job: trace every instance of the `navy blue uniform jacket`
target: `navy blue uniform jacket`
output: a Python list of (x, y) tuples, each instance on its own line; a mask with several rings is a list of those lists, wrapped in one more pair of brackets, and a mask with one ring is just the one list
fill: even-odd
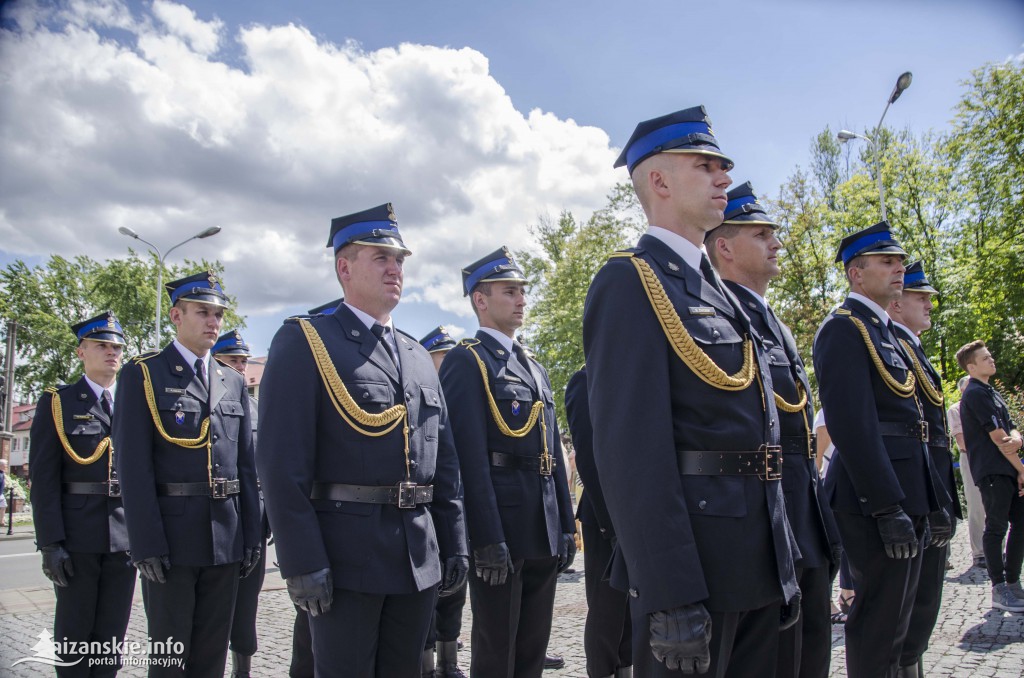
[(310, 499), (313, 482), (390, 487), (406, 479), (402, 424), (380, 438), (363, 435), (343, 420), (330, 399), (303, 331), (293, 319), (285, 323), (274, 337), (262, 382), (259, 403), (260, 430), (257, 457), (268, 517), (275, 537), (282, 576), (290, 577), (331, 567), (334, 587), (369, 594), (409, 594), (439, 583), (443, 558), (467, 554), (458, 462), (448, 424), (448, 414), (431, 358), (417, 341), (398, 331), (395, 336), (401, 365), (401, 377), (383, 345), (345, 305), (334, 313), (310, 318), (346, 388), (362, 410), (375, 414), (403, 402), (408, 409), (411, 481), (434, 486), (432, 503), (404, 509), (389, 505)]
[(813, 355), (821, 402), (826, 414), (828, 431), (836, 448), (826, 479), (826, 490), (834, 510), (867, 516), (891, 506), (900, 505), (909, 516), (924, 516), (939, 507), (932, 482), (931, 465), (925, 443), (917, 438), (882, 435), (878, 422), (897, 422), (912, 426), (921, 420), (916, 397), (901, 398), (887, 386), (871, 358), (866, 344), (851, 317), (859, 319), (866, 328), (871, 342), (886, 372), (899, 382), (905, 382), (910, 368), (897, 340), (866, 305), (849, 297), (840, 307), (826, 318), (815, 337)]
[[(946, 420), (946, 411), (944, 399), (941, 405), (933, 404), (927, 397), (918, 374), (918, 397), (924, 410), (925, 418), (929, 425), (929, 442), (928, 446), (933, 473), (933, 483), (939, 503), (942, 507), (950, 510), (959, 519), (963, 518), (956, 482)], [(903, 327), (897, 325), (896, 329), (901, 338), (909, 345), (935, 391), (939, 394), (943, 394), (941, 377), (932, 365), (919, 342), (915, 341)]]
[[(451, 405), (451, 420), (464, 481), (469, 539), (473, 548), (505, 542), (513, 559), (538, 559), (557, 555), (561, 534), (575, 533), (575, 525), (562, 456), (551, 385), (545, 370), (530, 357), (532, 370), (512, 359), (496, 339), (484, 332), (478, 332), (473, 348), (485, 364), (489, 389), (505, 422), (513, 429), (522, 428), (535, 401), (542, 401), (548, 448), (555, 465), (551, 476), (541, 476), (538, 471), (493, 467), (490, 462), (490, 452), (535, 458), (540, 458), (543, 449), (541, 420), (525, 437), (516, 438), (501, 433), (490, 412), (479, 365), (463, 341), (445, 356), (440, 373), (445, 395)], [(513, 403), (518, 403), (518, 413), (513, 414)]]
[(109, 449), (92, 464), (79, 464), (67, 453), (58, 437), (56, 426), (60, 426), (77, 455), (84, 458), (90, 457), (102, 439), (110, 435), (111, 419), (103, 410), (97, 396), (83, 377), (77, 383), (58, 388), (63, 421), (54, 423), (51, 393), (44, 393), (38, 404), (31, 428), (30, 468), (31, 488), (31, 501), (37, 544), (41, 547), (62, 541), (69, 551), (84, 553), (104, 553), (128, 550), (128, 533), (121, 499), (101, 495), (63, 494), (63, 483), (76, 482), (102, 483), (108, 480)]
[[(589, 290), (584, 313), (583, 337), (588, 375), (591, 419), (594, 429), (594, 451), (602, 489), (628, 575), (630, 592), (641, 612), (649, 613), (702, 601), (712, 611), (754, 610), (792, 597), (797, 589), (793, 560), (799, 555), (787, 520), (780, 480), (763, 481), (755, 476), (682, 476), (676, 450), (756, 450), (765, 443), (777, 444), (779, 428), (773, 400), (764, 398), (757, 380), (741, 391), (723, 391), (702, 381), (673, 351), (629, 257), (612, 257), (597, 274)], [(743, 364), (742, 341), (750, 332), (748, 319), (662, 241), (645, 234), (632, 252), (651, 266), (688, 333), (719, 367), (731, 375)], [(761, 380), (769, 390), (772, 381), (761, 349), (756, 350)], [(613, 585), (621, 586), (621, 575), (612, 556)]]
[(801, 559), (795, 564), (802, 568), (813, 568), (826, 565), (831, 558), (828, 543), (838, 540), (838, 535), (828, 536), (826, 518), (819, 504), (818, 474), (814, 458), (816, 450), (810, 443), (810, 435), (814, 432), (807, 429), (814, 422), (814, 414), (812, 393), (804, 366), (789, 328), (775, 317), (743, 286), (731, 281), (725, 281), (742, 305), (746, 307), (752, 325), (764, 341), (775, 393), (788, 403), (796, 403), (800, 400), (797, 385), (798, 381), (807, 397), (807, 403), (801, 412), (779, 411), (782, 438), (785, 443), (799, 439), (799, 448), (795, 451), (785, 445), (782, 483), (786, 504), (787, 515), (801, 553)]
[[(209, 392), (172, 342), (159, 353), (147, 354), (128, 361), (119, 375), (113, 437), (127, 521), (132, 561), (137, 562), (150, 557), (169, 555), (172, 566), (210, 566), (242, 561), (243, 550), (260, 544), (260, 518), (248, 394), (242, 377), (236, 371), (210, 360)], [(209, 476), (240, 480), (240, 494), (216, 499), (205, 496), (157, 496), (157, 483), (207, 483)], [(209, 462), (206, 445), (192, 449), (168, 442), (155, 428), (144, 391), (141, 361), (148, 367), (160, 420), (169, 437), (191, 439), (198, 438), (203, 420), (209, 415), (212, 448)]]

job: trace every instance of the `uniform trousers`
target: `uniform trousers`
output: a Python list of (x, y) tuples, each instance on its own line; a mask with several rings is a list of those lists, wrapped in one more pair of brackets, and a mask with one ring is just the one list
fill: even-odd
[(436, 642), (452, 642), (457, 641), (461, 632), (463, 610), (466, 602), (468, 586), (464, 585), (460, 589), (448, 596), (438, 598), (427, 639), (424, 649), (433, 650)]
[(617, 669), (632, 666), (632, 628), (627, 595), (611, 587), (609, 581), (604, 578), (613, 550), (611, 540), (604, 538), (598, 526), (582, 522), (582, 534), (584, 545), (585, 590), (588, 607), (584, 633), (584, 644), (587, 674), (592, 678), (611, 676)]
[[(983, 543), (988, 572), (993, 585), (1005, 582), (1019, 582), (1024, 556), (1024, 497), (1019, 497), (1016, 479), (1010, 476), (993, 474), (980, 479), (979, 486), (985, 509), (986, 519)], [(1005, 537), (1005, 557), (1003, 550), (1003, 541)]]
[[(906, 636), (921, 571), (922, 555), (920, 550), (914, 558), (894, 559), (886, 555), (875, 517), (836, 511), (835, 515), (856, 588), (857, 596), (845, 626), (845, 635), (847, 674), (849, 678), (877, 678), (895, 675)], [(922, 517), (912, 517), (918, 536), (920, 549), (925, 521)]]
[[(734, 612), (709, 611), (711, 616), (710, 667), (702, 678), (764, 678), (777, 663), (780, 614), (780, 603), (754, 610)], [(685, 675), (681, 670), (669, 670), (664, 663), (656, 660), (650, 647), (650, 634), (649, 615), (638, 611), (635, 604), (631, 604), (633, 635), (633, 671), (635, 676), (646, 678), (679, 678)]]
[(942, 590), (945, 578), (945, 564), (948, 557), (949, 549), (948, 545), (940, 548), (926, 548), (922, 560), (920, 577), (907, 634), (901, 653), (900, 666), (910, 666), (916, 664), (927, 649), (929, 640), (937, 620), (941, 604)]
[(802, 596), (800, 617), (795, 625), (780, 633), (776, 677), (781, 678), (828, 678), (830, 667), (832, 631), (831, 618), (831, 583), (828, 564), (814, 568), (797, 568), (797, 577)]
[(416, 593), (395, 595), (360, 593), (335, 587), (330, 609), (327, 613), (309, 617), (316, 678), (411, 678), (419, 676), (421, 656), (437, 597), (437, 586), (432, 586)]
[[(167, 652), (153, 652), (150, 656), (169, 659), (184, 658), (184, 668), (174, 665), (166, 666), (150, 665), (148, 674), (150, 678), (187, 675), (191, 678), (222, 678), (224, 673), (235, 597), (239, 578), (239, 562), (221, 565), (207, 566), (188, 566), (174, 565), (165, 572), (166, 582), (161, 584), (142, 578), (142, 589), (148, 624), (148, 635), (157, 650), (166, 648)], [(184, 647), (181, 656), (172, 652), (173, 643), (181, 643)]]
[(981, 494), (971, 474), (968, 455), (965, 451), (961, 451), (959, 465), (963, 482), (968, 514), (967, 519), (972, 557), (976, 560), (984, 556), (983, 541), (983, 535), (985, 527), (985, 512)]
[(288, 676), (292, 678), (314, 678), (314, 667), (311, 632), (308, 613), (295, 605), (296, 615), (293, 623), (292, 652)]
[(267, 544), (264, 537), (261, 546), (260, 559), (255, 569), (246, 577), (239, 580), (234, 609), (229, 646), (229, 650), (245, 656), (251, 656), (255, 654), (258, 648), (256, 625), (259, 597), (265, 577)]
[[(54, 586), (57, 601), (54, 616), (54, 640), (59, 642), (66, 638), (71, 641), (82, 642), (94, 641), (111, 643), (113, 639), (120, 640), (124, 638), (130, 615), (137, 571), (130, 563), (127, 555), (124, 551), (98, 554), (70, 552), (74, 575), (68, 578), (68, 587)], [(120, 666), (121, 654), (114, 653), (107, 655), (60, 655), (64, 662), (81, 661), (74, 666), (56, 667), (57, 675), (62, 677), (81, 676), (115, 676)], [(90, 660), (96, 660), (95, 666), (90, 667)]]
[(469, 581), (471, 589), (470, 598), (473, 617), (472, 632), (471, 675), (492, 678), (538, 678), (542, 675), (544, 659), (551, 629), (557, 576), (557, 557), (514, 560), (514, 570), (503, 585), (491, 586), (475, 575), (475, 563), (471, 560)]

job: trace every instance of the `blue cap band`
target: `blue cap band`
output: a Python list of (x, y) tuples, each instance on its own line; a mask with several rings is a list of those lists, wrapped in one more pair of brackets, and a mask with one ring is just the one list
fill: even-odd
[(105, 316), (103, 319), (88, 324), (84, 326), (78, 331), (77, 338), (80, 340), (87, 338), (87, 335), (100, 328), (103, 328), (106, 332), (121, 334), (122, 331), (119, 325), (115, 323), (114, 327), (110, 327), (109, 322)]
[(386, 231), (386, 234), (376, 235), (373, 237), (382, 237), (387, 236), (394, 237), (401, 240), (397, 226), (394, 222), (383, 220), (377, 221), (357, 222), (339, 230), (334, 236), (332, 240), (332, 244), (335, 250), (350, 242), (366, 236), (373, 235), (375, 231)]
[(630, 146), (626, 154), (627, 168), (631, 172), (635, 164), (657, 148), (671, 141), (693, 134), (702, 134), (711, 136), (710, 127), (704, 122), (685, 122), (662, 127), (639, 139)]
[(179, 298), (185, 295), (189, 295), (208, 290), (214, 295), (220, 297), (224, 297), (223, 292), (207, 281), (196, 281), (181, 286), (175, 289), (169, 296), (173, 305)]
[(742, 207), (743, 205), (755, 203), (757, 202), (757, 198), (752, 195), (745, 195), (728, 202), (725, 212), (725, 220), (728, 220), (734, 216), (738, 216), (732, 213)]
[(864, 251), (868, 245), (887, 240), (892, 241), (893, 239), (891, 233), (886, 230), (866, 235), (856, 240), (846, 247), (842, 252), (842, 259), (844, 264), (848, 263), (851, 259)]
[(450, 340), (450, 337), (447, 335), (442, 333), (434, 336), (429, 339), (422, 344), (428, 351), (435, 346), (443, 341)]
[(467, 294), (472, 291), (478, 282), (484, 277), (497, 271), (500, 266), (513, 266), (509, 258), (503, 256), (503, 258), (488, 262), (480, 267), (467, 278), (465, 284)]
[(923, 271), (918, 271), (920, 272), (906, 273), (904, 276), (904, 286), (905, 288), (911, 284), (916, 283), (921, 283), (925, 282), (926, 277)]
[(243, 348), (247, 349), (242, 342), (239, 342), (234, 336), (215, 343), (210, 352), (215, 354), (231, 348)]

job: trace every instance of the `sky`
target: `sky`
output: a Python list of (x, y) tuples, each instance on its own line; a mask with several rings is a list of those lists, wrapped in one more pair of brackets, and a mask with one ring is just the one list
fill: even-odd
[(723, 149), (737, 164), (731, 176), (771, 198), (798, 166), (807, 165), (811, 140), (825, 128), (863, 131), (876, 125), (899, 73), (913, 71), (913, 84), (889, 110), (885, 125), (921, 132), (948, 130), (966, 78), (985, 63), (1019, 59), (1024, 51), (1024, 3), (1012, 0), (737, 0), (727, 3), (645, 0), (626, 3), (597, 0), (373, 0), (203, 0), (127, 2), (120, 0), (0, 1), (0, 267), (19, 259), (41, 265), (53, 254), (111, 259), (145, 247), (117, 232), (124, 225), (164, 250), (215, 224), (222, 233), (178, 247), (168, 261), (218, 259), (225, 264), (224, 282), (247, 320), (243, 335), (258, 355), (265, 355), (281, 319), (340, 296), (327, 243), (331, 218), (391, 202), (411, 257), (406, 261), (404, 299), (392, 314), (397, 326), (420, 338), (439, 323), (469, 334), (477, 327), (461, 290), (461, 268), (499, 247), (534, 249), (529, 226), (568, 210), (581, 220), (605, 205), (609, 189), (629, 176), (611, 165), (638, 122), (702, 103)]

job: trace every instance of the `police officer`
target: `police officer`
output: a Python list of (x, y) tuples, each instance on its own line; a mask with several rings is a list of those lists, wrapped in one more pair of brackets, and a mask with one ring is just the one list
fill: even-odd
[(613, 255), (593, 280), (585, 304), (583, 334), (597, 470), (618, 541), (611, 568), (614, 586), (628, 587), (633, 619), (633, 664), (637, 675), (657, 676), (710, 671), (712, 675), (763, 675), (766, 666), (775, 666), (780, 622), (793, 623), (800, 607), (793, 562), (796, 549), (785, 515), (780, 475), (779, 427), (769, 370), (757, 337), (734, 297), (721, 283), (701, 249), (705, 233), (723, 222), (732, 163), (720, 150), (702, 105), (640, 123), (614, 165), (628, 167), (637, 195), (651, 226), (635, 248)]
[[(424, 653), (421, 673), (422, 677), (447, 678), (466, 678), (458, 665), (459, 636), (461, 631), (462, 615), (466, 600), (467, 587), (463, 586), (438, 599)], [(444, 358), (456, 344), (445, 326), (437, 326), (418, 341), (429, 353), (434, 365), (435, 370), (439, 371)]]
[(832, 506), (858, 593), (845, 627), (847, 673), (853, 678), (895, 675), (906, 635), (920, 570), (920, 551), (928, 514), (940, 508), (934, 491), (927, 447), (928, 427), (923, 418), (913, 366), (885, 309), (903, 291), (905, 253), (884, 221), (842, 239), (836, 261), (842, 261), (851, 290), (845, 301), (824, 320), (814, 341), (814, 366), (819, 383), (821, 403), (828, 416), (828, 429), (836, 449), (826, 480), (826, 490)]
[[(54, 638), (74, 642), (107, 641), (124, 637), (130, 614), (136, 574), (127, 557), (128, 538), (110, 435), (116, 390), (115, 379), (121, 363), (124, 340), (122, 328), (110, 311), (71, 326), (78, 341), (76, 352), (85, 373), (76, 383), (44, 391), (32, 422), (30, 458), (31, 502), (37, 543), (43, 555), (43, 572), (55, 585)], [(115, 676), (122, 658), (115, 652), (105, 655), (60, 654), (63, 660), (76, 665), (55, 667), (59, 676)]]
[(800, 557), (795, 563), (801, 592), (801, 616), (797, 623), (781, 635), (776, 676), (828, 677), (831, 652), (831, 567), (838, 567), (839, 550), (837, 533), (830, 539), (818, 497), (818, 476), (815, 464), (816, 442), (811, 426), (814, 419), (812, 394), (803, 362), (790, 329), (780, 321), (765, 299), (770, 280), (779, 274), (778, 253), (782, 246), (776, 235), (777, 226), (768, 216), (748, 181), (729, 191), (724, 223), (704, 236), (708, 255), (727, 286), (736, 296), (764, 343), (774, 386), (773, 398), (778, 409), (784, 470), (782, 480), (787, 516), (799, 547)]
[(941, 508), (928, 516), (931, 539), (922, 556), (921, 573), (905, 642), (902, 650), (898, 675), (916, 678), (924, 675), (922, 658), (938, 616), (949, 549), (948, 544), (953, 535), (956, 519), (962, 517), (950, 450), (945, 415), (946, 411), (941, 378), (925, 354), (919, 335), (931, 327), (932, 296), (939, 293), (926, 278), (922, 263), (918, 261), (908, 265), (905, 272), (903, 293), (900, 298), (890, 301), (886, 311), (893, 320), (902, 345), (913, 367), (917, 382), (918, 395), (929, 428), (927, 442), (934, 474), (933, 479)]
[[(251, 670), (251, 659), (258, 647), (256, 629), (256, 624), (259, 596), (265, 578), (267, 542), (269, 535), (269, 525), (263, 509), (262, 493), (260, 493), (261, 522), (262, 538), (260, 546), (260, 559), (251, 575), (240, 579), (234, 608), (229, 647), (232, 663), (231, 678), (248, 678)], [(238, 331), (234, 330), (221, 335), (211, 351), (214, 358), (222, 364), (233, 369), (245, 377), (251, 351)], [(254, 448), (257, 438), (258, 419), (256, 399), (249, 395), (253, 442)]]
[(627, 594), (612, 587), (604, 576), (612, 556), (615, 534), (601, 488), (593, 454), (593, 429), (590, 418), (586, 365), (569, 378), (565, 394), (565, 409), (575, 452), (576, 468), (585, 488), (578, 502), (577, 517), (582, 527), (585, 585), (588, 608), (584, 632), (584, 644), (587, 674), (590, 678), (632, 678), (632, 630)]
[(346, 299), (333, 313), (288, 320), (274, 337), (261, 387), (258, 462), (281, 569), (292, 601), (309, 611), (316, 676), (416, 676), (438, 592), (462, 586), (468, 567), (457, 459), (437, 376), (427, 352), (413, 338), (392, 328), (391, 313), (401, 297), (406, 248), (390, 205), (382, 206), (332, 220), (328, 245), (335, 254), (335, 269)]
[(475, 571), (469, 580), (473, 618), (471, 675), (494, 677), (536, 677), (542, 674), (552, 618), (557, 574), (571, 565), (575, 552), (574, 521), (562, 457), (551, 386), (545, 370), (514, 340), (515, 332), (522, 324), (525, 305), (525, 275), (504, 246), (462, 270), (464, 293), (469, 296), (481, 328), (474, 338), (462, 340), (446, 357), (441, 368), (441, 381), (451, 409), (451, 419), (465, 487), (467, 521)]
[[(119, 407), (113, 430), (114, 449), (124, 451), (118, 457), (132, 560), (141, 573), (149, 637), (157, 644), (150, 653), (168, 665), (150, 664), (149, 676), (182, 674), (170, 661), (182, 659), (187, 676), (223, 676), (234, 602), (240, 573), (247, 576), (260, 561), (260, 519), (249, 400), (242, 376), (212, 360), (209, 352), (218, 339), (227, 300), (217, 276), (207, 271), (166, 284), (172, 305), (169, 312), (177, 337), (160, 352), (146, 353), (131, 360), (121, 372), (118, 385)], [(182, 655), (175, 654), (175, 642), (185, 645)]]

